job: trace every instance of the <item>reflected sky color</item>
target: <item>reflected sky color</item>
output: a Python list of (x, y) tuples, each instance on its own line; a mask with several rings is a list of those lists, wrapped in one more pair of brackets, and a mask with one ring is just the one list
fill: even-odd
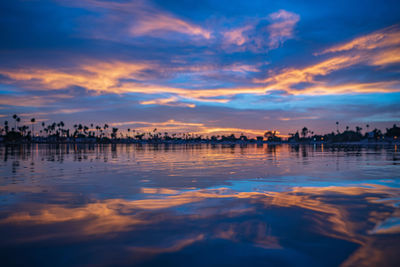
[[(328, 132), (335, 128), (335, 122), (340, 121), (343, 128), (370, 125), (371, 129), (388, 127), (400, 120), (400, 84), (399, 80), (400, 52), (400, 5), (395, 1), (364, 1), (362, 5), (357, 1), (309, 1), (302, 3), (295, 1), (276, 1), (272, 3), (261, 1), (199, 1), (65, 0), (16, 0), (0, 2), (0, 25), (2, 41), (0, 47), (0, 120), (9, 120), (13, 113), (21, 114), (22, 121), (28, 122), (31, 117), (36, 117), (37, 122), (63, 120), (70, 128), (75, 122), (102, 124), (118, 124), (121, 130), (129, 128), (146, 131), (154, 127), (171, 132), (189, 132), (207, 135), (234, 132), (254, 136), (265, 130), (277, 130), (284, 136), (306, 125), (316, 133)], [(181, 123), (166, 126), (171, 121)]]
[(396, 146), (380, 147), (279, 146), (167, 145), (120, 145), (112, 146), (34, 145), (22, 147), (0, 147), (0, 208), (1, 260), (8, 264), (59, 266), (96, 264), (100, 265), (141, 266), (211, 265), (216, 266), (223, 264), (242, 266), (250, 263), (255, 266), (265, 266), (266, 261), (272, 266), (397, 266), (399, 259), (400, 216), (399, 151)]

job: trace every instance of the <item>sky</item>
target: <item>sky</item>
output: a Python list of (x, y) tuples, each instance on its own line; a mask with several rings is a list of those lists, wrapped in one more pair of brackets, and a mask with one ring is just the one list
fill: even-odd
[(169, 132), (188, 132), (205, 135), (232, 133), (254, 136), (269, 130), (276, 130), (283, 136), (295, 132), (305, 126), (316, 133), (326, 133), (336, 129), (337, 120), (340, 128), (360, 126), (366, 131), (366, 125), (383, 129), (400, 122), (400, 4), (396, 1), (320, 1), (314, 0), (304, 1), (176, 0), (132, 1), (128, 0), (15, 0), (0, 2), (0, 122), (13, 121), (12, 114), (18, 114), (25, 123), (33, 117), (39, 122), (63, 121), (68, 126), (78, 123), (101, 125), (106, 123), (123, 131), (128, 128), (143, 132), (154, 128)]

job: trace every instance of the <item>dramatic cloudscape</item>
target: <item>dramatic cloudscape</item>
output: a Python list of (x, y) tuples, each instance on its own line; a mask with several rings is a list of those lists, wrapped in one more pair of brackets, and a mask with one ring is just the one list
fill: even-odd
[(171, 132), (189, 132), (207, 135), (228, 132), (258, 135), (267, 130), (277, 130), (284, 136), (305, 126), (317, 133), (332, 131), (339, 120), (341, 128), (369, 125), (373, 128), (384, 128), (400, 121), (400, 6), (397, 1), (277, 1), (173, 0), (169, 1), (93, 0), (14, 0), (0, 2), (0, 121), (8, 120), (16, 112), (25, 122), (34, 116), (38, 122), (64, 121), (68, 127), (77, 122), (100, 124), (107, 123), (123, 130), (128, 128), (143, 131), (156, 128)]

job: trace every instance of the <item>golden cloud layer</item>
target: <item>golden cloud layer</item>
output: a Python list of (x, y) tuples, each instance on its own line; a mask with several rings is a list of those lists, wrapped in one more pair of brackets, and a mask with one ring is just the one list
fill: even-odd
[(347, 51), (355, 49), (356, 50), (372, 50), (377, 48), (381, 48), (393, 46), (398, 46), (400, 43), (400, 34), (399, 25), (393, 25), (393, 26), (386, 28), (364, 36), (359, 37), (354, 39), (349, 42), (332, 47), (325, 50), (320, 53), (317, 53), (317, 55), (322, 54), (340, 52)]
[[(0, 69), (0, 74), (9, 78), (8, 82), (27, 88), (46, 90), (57, 90), (75, 86), (82, 87), (99, 94), (108, 93), (118, 94), (135, 93), (150, 95), (165, 94), (171, 95), (164, 98), (157, 97), (153, 99), (143, 100), (139, 103), (146, 105), (161, 105), (180, 106), (193, 108), (197, 102), (228, 103), (233, 96), (240, 94), (262, 95), (274, 91), (283, 91), (289, 94), (298, 95), (322, 95), (379, 92), (377, 93), (400, 92), (400, 81), (387, 81), (364, 83), (357, 82), (333, 85), (320, 79), (336, 71), (362, 64), (377, 67), (400, 63), (399, 32), (398, 27), (392, 27), (366, 36), (357, 38), (347, 43), (325, 50), (323, 54), (334, 54), (326, 59), (314, 64), (300, 68), (289, 68), (278, 71), (270, 71), (267, 78), (254, 80), (258, 85), (251, 87), (217, 88), (213, 89), (196, 89), (172, 87), (153, 84), (147, 82), (146, 71), (150, 70), (169, 71), (167, 72), (185, 71), (185, 68), (179, 67), (166, 70), (154, 63), (137, 63), (116, 61), (110, 62), (102, 62), (98, 61), (86, 62), (77, 67), (69, 69), (60, 69), (30, 68), (10, 69), (4, 68)], [(258, 71), (256, 67), (245, 65), (234, 65), (223, 67), (221, 71), (232, 71), (236, 73), (244, 73)], [(217, 70), (217, 66), (196, 66), (187, 68), (191, 74), (199, 74)], [(44, 100), (35, 100), (25, 101), (26, 105), (36, 106), (42, 104)], [(300, 84), (306, 84), (301, 90), (295, 87)], [(277, 18), (281, 16), (286, 17), (285, 13), (278, 13)], [(2, 98), (2, 103), (8, 102)]]

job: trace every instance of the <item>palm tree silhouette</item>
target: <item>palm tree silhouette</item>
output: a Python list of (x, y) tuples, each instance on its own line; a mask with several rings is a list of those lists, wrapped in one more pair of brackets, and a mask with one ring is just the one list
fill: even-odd
[(35, 118), (31, 118), (32, 128), (32, 136), (34, 136), (34, 128)]
[(17, 129), (17, 118), (18, 118), (17, 114), (15, 114), (12, 116), (15, 121), (15, 129)]
[(103, 126), (105, 134), (107, 137), (107, 133), (106, 129), (110, 127), (109, 126), (108, 124), (104, 124), (104, 128)]
[(115, 139), (117, 136), (117, 134), (118, 128), (112, 128), (112, 132), (111, 137)]
[(6, 133), (7, 135), (9, 128), (7, 119), (5, 122), (4, 120), (4, 124), (5, 128), (4, 126), (5, 130)]
[(304, 139), (307, 135), (308, 133), (308, 128), (306, 127), (304, 127), (301, 132), (301, 133)]

